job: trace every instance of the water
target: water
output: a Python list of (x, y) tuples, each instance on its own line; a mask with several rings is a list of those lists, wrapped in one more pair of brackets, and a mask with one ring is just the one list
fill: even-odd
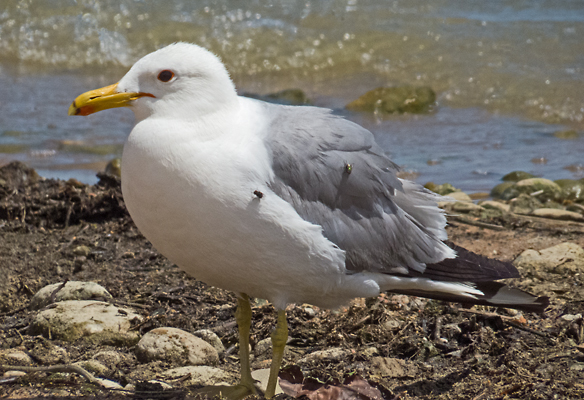
[(345, 114), (373, 131), (393, 159), (407, 170), (416, 173), (418, 182), (449, 182), (467, 191), (489, 190), (506, 173), (519, 168), (551, 179), (583, 177), (584, 134), (573, 140), (562, 140), (552, 136), (555, 131), (570, 129), (584, 132), (584, 2), (577, 0), (504, 0), (493, 2), (462, 0), (400, 0), (212, 1), (169, 0), (164, 2), (72, 0), (2, 0), (0, 7), (0, 164), (17, 158), (38, 169), (44, 177), (74, 178), (95, 183), (95, 172), (119, 153), (133, 122), (130, 110), (111, 110), (85, 118), (66, 117), (68, 105), (81, 92), (116, 82), (139, 57), (164, 45), (179, 40), (195, 42), (210, 49), (223, 58), (240, 92), (268, 93), (292, 87), (303, 89), (316, 105), (338, 109), (361, 94), (379, 86), (406, 84), (430, 85), (438, 94), (437, 112), (424, 116), (396, 116), (379, 121), (367, 115)]

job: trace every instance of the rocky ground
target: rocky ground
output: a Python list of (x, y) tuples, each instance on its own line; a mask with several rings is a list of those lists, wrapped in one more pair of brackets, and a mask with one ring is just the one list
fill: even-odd
[[(0, 396), (10, 398), (89, 396), (97, 397), (194, 398), (199, 384), (234, 381), (238, 371), (237, 334), (233, 314), (236, 302), (233, 294), (208, 286), (188, 276), (155, 251), (135, 227), (125, 209), (117, 178), (104, 175), (99, 185), (87, 186), (74, 181), (44, 180), (22, 165), (12, 163), (0, 169), (0, 365)], [(577, 215), (539, 215), (527, 204), (513, 210), (513, 200), (479, 207), (463, 200), (446, 206), (452, 215), (448, 229), (452, 241), (475, 252), (504, 260), (514, 260), (524, 277), (511, 283), (536, 294), (550, 296), (551, 304), (544, 316), (484, 307), (465, 309), (458, 305), (388, 294), (365, 300), (357, 300), (343, 310), (331, 311), (300, 304), (287, 310), (290, 335), (281, 382), (286, 391), (280, 398), (304, 394), (310, 398), (411, 399), (584, 399), (584, 224)], [(254, 371), (266, 368), (270, 363), (269, 336), (276, 320), (273, 308), (261, 300), (254, 300), (251, 343)], [(35, 371), (19, 372), (6, 364), (41, 368)], [(356, 387), (364, 394), (355, 396)]]

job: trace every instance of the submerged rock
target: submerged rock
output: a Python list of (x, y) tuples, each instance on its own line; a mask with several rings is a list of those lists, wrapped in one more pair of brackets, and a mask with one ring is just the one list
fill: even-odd
[(522, 171), (514, 171), (512, 172), (507, 174), (501, 179), (505, 182), (516, 182), (527, 179), (534, 178), (535, 178), (535, 176), (529, 173)]
[(300, 89), (292, 88), (294, 89), (286, 89), (273, 93), (265, 95), (261, 95), (250, 93), (244, 93), (243, 96), (256, 99), (262, 100), (268, 102), (279, 104), (288, 105), (310, 105), (312, 104), (310, 100), (306, 95), (305, 92)]
[(553, 133), (553, 136), (560, 139), (567, 140), (571, 140), (578, 139), (580, 135), (577, 131), (573, 130), (564, 130), (562, 131), (558, 131)]
[(369, 112), (382, 114), (405, 113), (427, 113), (431, 111), (436, 101), (436, 94), (430, 87), (418, 87), (406, 85), (398, 87), (383, 87), (372, 90), (346, 105), (346, 109), (354, 111)]

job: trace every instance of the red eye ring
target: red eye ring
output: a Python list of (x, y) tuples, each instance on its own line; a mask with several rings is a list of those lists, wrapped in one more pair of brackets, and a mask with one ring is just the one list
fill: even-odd
[(170, 70), (162, 70), (158, 75), (158, 80), (162, 81), (163, 82), (168, 82), (174, 77), (174, 73)]

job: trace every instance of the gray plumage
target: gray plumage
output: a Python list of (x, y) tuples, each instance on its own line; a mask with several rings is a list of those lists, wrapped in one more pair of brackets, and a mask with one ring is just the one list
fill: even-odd
[[(293, 205), (296, 210), (304, 219), (321, 226), (326, 237), (347, 253), (347, 269), (355, 272), (364, 271), (408, 274), (409, 270), (424, 272), (426, 264), (439, 262), (455, 255), (443, 242), (446, 237), (444, 226), (446, 222), (444, 215), (436, 206), (437, 195), (412, 182), (400, 180), (396, 175), (398, 167), (384, 155), (382, 150), (375, 142), (371, 132), (322, 108), (308, 107), (288, 107), (263, 103), (267, 114), (273, 115), (266, 143), (272, 154), (275, 179), (270, 185), (274, 192)], [(351, 174), (346, 171), (346, 164), (351, 164)], [(282, 126), (293, 127), (293, 131), (281, 129)]]

